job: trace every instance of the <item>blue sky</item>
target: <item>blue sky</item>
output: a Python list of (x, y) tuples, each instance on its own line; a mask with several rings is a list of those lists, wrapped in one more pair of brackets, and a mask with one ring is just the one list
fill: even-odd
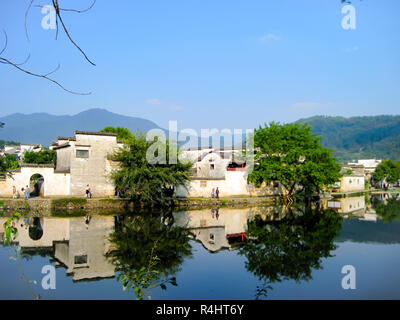
[[(117, 113), (150, 119), (166, 128), (169, 120), (178, 120), (179, 128), (252, 128), (269, 121), (288, 122), (317, 114), (346, 116), (388, 114), (399, 114), (400, 82), (399, 0), (353, 0), (356, 11), (356, 30), (344, 30), (341, 25), (343, 4), (338, 0), (253, 0), (249, 1), (195, 0), (98, 1), (91, 11), (81, 14), (65, 12), (63, 16), (72, 36), (97, 66), (89, 65), (61, 31), (56, 41), (54, 30), (44, 30), (41, 26), (42, 17), (41, 8), (33, 7), (28, 15), (29, 43), (25, 37), (24, 16), (29, 0), (0, 0), (0, 28), (8, 33), (8, 46), (3, 56), (22, 63), (30, 52), (31, 57), (25, 67), (32, 71), (45, 73), (55, 68), (59, 62), (62, 68), (53, 76), (70, 90), (93, 91), (90, 96), (78, 96), (67, 93), (47, 81), (28, 76), (7, 65), (0, 64), (0, 116), (18, 112), (24, 113), (45, 112), (56, 114), (74, 114), (90, 108), (104, 108)], [(91, 4), (90, 0), (59, 0), (65, 7), (83, 9)], [(51, 4), (50, 0), (36, 0), (36, 4)]]

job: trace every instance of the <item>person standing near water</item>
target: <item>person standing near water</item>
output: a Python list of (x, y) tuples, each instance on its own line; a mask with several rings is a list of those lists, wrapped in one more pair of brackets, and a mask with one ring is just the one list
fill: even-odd
[(86, 191), (86, 196), (87, 198), (91, 198), (91, 192), (89, 184), (87, 184)]
[(17, 198), (17, 191), (15, 186), (14, 185), (12, 191), (13, 189), (13, 199)]
[(215, 196), (215, 194), (214, 189), (215, 191), (214, 187), (211, 192), (211, 198), (214, 198)]
[(30, 197), (30, 188), (27, 184), (26, 186), (25, 193), (25, 199), (29, 199)]
[(217, 200), (218, 198), (219, 200), (219, 188), (217, 187), (215, 192)]

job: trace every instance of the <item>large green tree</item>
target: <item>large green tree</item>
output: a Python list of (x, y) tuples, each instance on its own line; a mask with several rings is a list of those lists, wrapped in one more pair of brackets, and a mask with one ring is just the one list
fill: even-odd
[(331, 210), (322, 211), (308, 207), (304, 209), (293, 209), (280, 220), (263, 220), (260, 216), (256, 216), (254, 220), (248, 222), (248, 228), (247, 235), (249, 240), (244, 243), (238, 253), (246, 258), (245, 268), (255, 274), (263, 283), (257, 289), (257, 298), (267, 295), (268, 291), (272, 289), (272, 284), (288, 280), (294, 280), (298, 282), (311, 280), (313, 270), (321, 269), (322, 258), (332, 257), (331, 252), (336, 249), (334, 241), (340, 230), (342, 219), (338, 213)]
[[(117, 189), (125, 196), (130, 198), (134, 201), (141, 203), (161, 206), (170, 204), (174, 191), (180, 186), (185, 186), (190, 179), (190, 169), (192, 165), (190, 162), (175, 161), (177, 163), (170, 163), (169, 151), (171, 147), (168, 141), (162, 142), (161, 140), (147, 141), (145, 136), (141, 134), (136, 134), (124, 140), (125, 147), (117, 151), (111, 158), (115, 161), (119, 163), (119, 168), (112, 173), (111, 177)], [(148, 156), (148, 151), (155, 146), (156, 143), (159, 147), (154, 149), (156, 154), (162, 152), (165, 156), (164, 161), (154, 162), (149, 161)]]
[(248, 176), (248, 180), (258, 186), (264, 182), (268, 183), (278, 181), (285, 187), (289, 196), (292, 196), (296, 190), (302, 192), (308, 196), (319, 190), (325, 186), (337, 182), (340, 177), (340, 166), (332, 155), (333, 150), (322, 147), (319, 137), (311, 133), (311, 127), (305, 124), (286, 124), (282, 125), (278, 123), (273, 122), (255, 130), (254, 137), (254, 147), (256, 151), (254, 169)]
[(394, 183), (400, 180), (400, 164), (399, 162), (395, 162), (391, 160), (383, 160), (377, 167), (373, 175), (374, 180), (389, 183)]
[(110, 240), (113, 250), (107, 254), (107, 255), (119, 274), (117, 279), (122, 282), (124, 289), (128, 288), (133, 288), (138, 299), (145, 299), (148, 291), (154, 287), (160, 287), (165, 290), (167, 284), (177, 285), (174, 275), (179, 271), (180, 267), (184, 260), (192, 255), (192, 249), (190, 244), (191, 234), (189, 229), (176, 226), (171, 214), (163, 214), (152, 213), (133, 216), (120, 216), (114, 233), (110, 234)]

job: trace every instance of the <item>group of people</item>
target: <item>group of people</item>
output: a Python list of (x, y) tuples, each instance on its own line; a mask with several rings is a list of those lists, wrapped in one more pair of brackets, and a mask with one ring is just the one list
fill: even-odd
[[(25, 189), (23, 186), (21, 189), (21, 193), (23, 193), (25, 199), (29, 199), (31, 193), (30, 186), (26, 185)], [(20, 194), (18, 190), (17, 190), (15, 186), (13, 186), (13, 199), (18, 198), (20, 198)]]
[[(29, 186), (27, 184), (25, 188), (23, 187), (22, 186), (21, 191), (24, 195), (24, 198), (27, 199), (31, 198), (30, 197), (31, 191)], [(18, 190), (17, 190), (15, 186), (13, 186), (13, 199), (20, 198), (20, 194)], [(89, 184), (88, 184), (86, 188), (86, 196), (87, 198), (91, 198), (92, 196), (91, 190)]]
[(220, 193), (218, 186), (215, 190), (214, 187), (211, 192), (211, 197), (214, 198), (219, 199), (219, 191)]

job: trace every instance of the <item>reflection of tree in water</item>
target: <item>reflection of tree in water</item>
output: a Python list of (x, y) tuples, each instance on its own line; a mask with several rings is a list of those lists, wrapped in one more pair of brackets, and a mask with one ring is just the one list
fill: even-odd
[(289, 214), (284, 219), (277, 221), (263, 221), (259, 215), (252, 221), (248, 223), (248, 241), (240, 248), (239, 253), (247, 258), (246, 269), (250, 271), (263, 281), (263, 285), (257, 288), (256, 298), (266, 297), (268, 292), (272, 288), (270, 284), (292, 279), (297, 282), (312, 279), (312, 270), (321, 268), (321, 258), (330, 257), (330, 252), (336, 248), (333, 242), (341, 227), (342, 219), (339, 214), (331, 210), (323, 212), (310, 208), (305, 210), (302, 215), (296, 214)]
[(111, 234), (110, 239), (113, 249), (108, 255), (115, 267), (117, 272), (121, 272), (118, 279), (122, 281), (123, 289), (133, 287), (136, 295), (138, 299), (143, 299), (147, 291), (153, 287), (159, 286), (163, 289), (166, 289), (166, 283), (176, 285), (176, 280), (173, 276), (179, 269), (185, 258), (191, 256), (190, 231), (181, 227), (174, 226), (172, 216), (141, 215), (139, 216), (130, 216), (123, 217), (117, 222), (115, 232)]
[(395, 196), (384, 201), (381, 200), (377, 197), (373, 197), (371, 198), (372, 206), (375, 210), (376, 214), (381, 218), (383, 222), (392, 222), (396, 220), (400, 219), (400, 199), (398, 194), (395, 195)]

